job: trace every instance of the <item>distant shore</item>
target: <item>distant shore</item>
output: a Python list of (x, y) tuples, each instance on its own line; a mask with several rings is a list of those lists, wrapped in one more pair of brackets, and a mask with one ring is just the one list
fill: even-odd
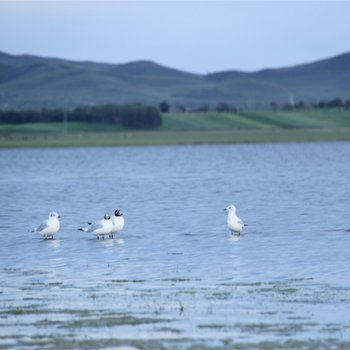
[(140, 130), (134, 131), (123, 129), (112, 124), (94, 123), (69, 123), (65, 125), (61, 122), (51, 123), (0, 124), (0, 148), (24, 148), (57, 147), (137, 146), (156, 145), (214, 144), (257, 143), (327, 141), (350, 141), (350, 110), (335, 110), (260, 111), (236, 113), (201, 112), (193, 113), (168, 113), (163, 115), (163, 124), (161, 128), (156, 130)]
[(337, 129), (303, 129), (283, 130), (279, 129), (249, 130), (214, 130), (192, 131), (140, 131), (128, 132), (124, 131), (114, 132), (98, 132), (72, 133), (65, 136), (60, 134), (44, 134), (40, 133), (22, 134), (12, 134), (0, 136), (0, 148), (24, 148), (59, 147), (87, 147), (110, 146), (140, 146), (163, 145), (207, 144), (227, 144), (250, 143), (304, 142), (317, 141), (350, 141), (350, 128), (341, 128)]

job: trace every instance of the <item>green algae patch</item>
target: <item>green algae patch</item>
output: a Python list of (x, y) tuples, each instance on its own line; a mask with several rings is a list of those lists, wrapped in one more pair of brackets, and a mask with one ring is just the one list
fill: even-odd
[(198, 328), (209, 329), (221, 329), (226, 328), (226, 325), (220, 324), (202, 324), (198, 325)]
[(62, 309), (49, 309), (29, 308), (16, 308), (12, 309), (6, 310), (0, 312), (0, 315), (9, 316), (14, 315), (12, 316), (31, 315), (39, 315), (60, 314), (64, 314), (82, 316), (88, 316), (92, 313), (88, 310)]
[(192, 281), (192, 280), (188, 278), (179, 277), (175, 277), (173, 278), (167, 278), (162, 280), (162, 281), (167, 282), (174, 282), (172, 283), (181, 282), (188, 282)]
[(96, 318), (88, 318), (70, 321), (61, 326), (65, 328), (74, 328), (97, 327), (105, 327), (126, 326), (132, 326), (150, 324), (154, 324), (164, 322), (168, 322), (171, 320), (157, 318), (145, 317), (137, 317), (129, 315), (119, 315), (117, 316), (104, 316)]
[(121, 283), (119, 284), (128, 283), (143, 283), (147, 281), (145, 280), (138, 280), (134, 279), (136, 280), (119, 279), (114, 279), (109, 282), (114, 283)]
[(230, 292), (222, 291), (212, 292), (212, 297), (214, 297), (216, 299), (220, 299), (224, 300), (229, 299), (232, 295), (232, 293)]
[(303, 332), (307, 328), (317, 327), (319, 323), (311, 322), (305, 322), (303, 323), (283, 323), (279, 324), (271, 323), (258, 323), (240, 324), (236, 324), (235, 327), (246, 333), (262, 334), (266, 334), (287, 335), (291, 335), (299, 332)]
[(290, 287), (288, 288), (277, 288), (276, 291), (277, 292), (281, 294), (293, 294), (297, 292), (299, 290), (296, 288)]
[[(8, 347), (3, 347), (4, 349), (18, 347), (34, 349), (42, 349), (57, 350), (55, 349), (74, 350), (80, 349), (91, 350), (124, 347), (129, 347), (137, 349), (151, 350), (157, 349), (161, 350), (170, 349), (160, 340), (149, 340), (119, 339), (115, 338), (101, 339), (75, 339), (60, 337), (51, 334), (47, 335), (39, 335), (30, 337), (24, 336), (5, 338), (8, 339), (16, 339), (16, 346), (12, 344)], [(0, 349), (2, 349), (1, 345)]]

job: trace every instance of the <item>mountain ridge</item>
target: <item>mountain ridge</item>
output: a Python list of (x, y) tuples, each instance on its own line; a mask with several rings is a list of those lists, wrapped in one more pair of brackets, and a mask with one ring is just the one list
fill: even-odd
[(235, 70), (229, 70), (203, 74), (191, 73), (162, 65), (150, 60), (141, 60), (117, 64), (88, 61), (73, 61), (60, 58), (50, 58), (26, 54), (13, 55), (0, 51), (0, 106), (11, 108), (50, 108), (61, 107), (70, 108), (83, 105), (142, 103), (158, 105), (160, 101), (166, 100), (173, 106), (180, 105), (191, 109), (205, 104), (214, 105), (222, 101), (242, 108), (263, 108), (269, 106), (272, 101), (281, 104), (288, 104), (290, 94), (295, 95), (296, 101), (303, 100), (306, 104), (334, 98), (350, 99), (350, 52), (307, 63), (277, 68), (268, 68), (250, 72)]

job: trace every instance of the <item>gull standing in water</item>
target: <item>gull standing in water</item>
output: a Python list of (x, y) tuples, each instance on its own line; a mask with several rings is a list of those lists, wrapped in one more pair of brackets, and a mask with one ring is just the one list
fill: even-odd
[(37, 228), (33, 229), (32, 233), (33, 232), (38, 233), (42, 235), (44, 239), (53, 239), (55, 234), (59, 231), (60, 227), (60, 223), (59, 220), (60, 216), (56, 211), (55, 213), (54, 211), (49, 213), (49, 218), (40, 224)]
[(116, 209), (114, 213), (114, 216), (112, 216), (112, 221), (113, 227), (110, 233), (109, 237), (112, 238), (114, 233), (117, 233), (123, 229), (125, 223), (124, 219), (123, 214), (120, 209)]
[(235, 206), (231, 204), (226, 209), (225, 207), (224, 211), (228, 212), (227, 223), (228, 227), (230, 230), (233, 235), (235, 231), (237, 233), (240, 235), (243, 229), (246, 225), (236, 214), (236, 210)]
[(79, 230), (92, 233), (97, 236), (97, 240), (98, 239), (102, 236), (103, 240), (105, 235), (110, 235), (111, 231), (113, 227), (112, 221), (110, 216), (107, 212), (104, 216), (104, 218), (93, 223), (88, 223), (88, 225), (79, 229)]

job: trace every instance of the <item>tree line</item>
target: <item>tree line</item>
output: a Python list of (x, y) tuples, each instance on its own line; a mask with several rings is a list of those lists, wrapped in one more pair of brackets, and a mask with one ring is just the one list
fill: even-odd
[[(286, 104), (280, 104), (274, 101), (271, 102), (270, 105), (266, 105), (259, 107), (262, 109), (278, 110), (311, 109), (330, 109), (334, 108), (345, 109), (350, 109), (350, 100), (344, 100), (340, 98), (334, 98), (334, 99), (316, 102), (308, 103), (303, 101), (299, 101), (293, 104), (288, 103)], [(183, 112), (211, 112), (209, 111), (235, 113), (243, 111), (243, 107), (238, 107), (222, 100), (214, 105), (204, 103), (196, 107), (189, 108), (183, 105), (170, 106), (170, 104), (166, 101), (162, 101), (159, 106), (159, 108), (162, 113), (166, 113), (171, 110), (175, 111), (179, 113)], [(253, 108), (244, 108), (248, 110)]]
[(158, 109), (155, 107), (139, 104), (121, 105), (110, 105), (86, 107), (78, 107), (72, 110), (67, 111), (63, 109), (20, 110), (0, 110), (0, 123), (9, 123), (13, 124), (47, 122), (61, 122), (65, 119), (71, 122), (102, 123), (117, 124), (129, 129), (150, 129), (160, 127), (162, 123), (162, 117)]
[(293, 105), (289, 104), (281, 105), (275, 102), (271, 102), (270, 105), (270, 109), (275, 110), (281, 109), (286, 110), (292, 110), (297, 109), (295, 110), (310, 109), (331, 109), (335, 108), (342, 109), (350, 109), (350, 100), (344, 100), (340, 98), (334, 98), (334, 99), (322, 101), (317, 102), (309, 103), (303, 101), (299, 101)]

